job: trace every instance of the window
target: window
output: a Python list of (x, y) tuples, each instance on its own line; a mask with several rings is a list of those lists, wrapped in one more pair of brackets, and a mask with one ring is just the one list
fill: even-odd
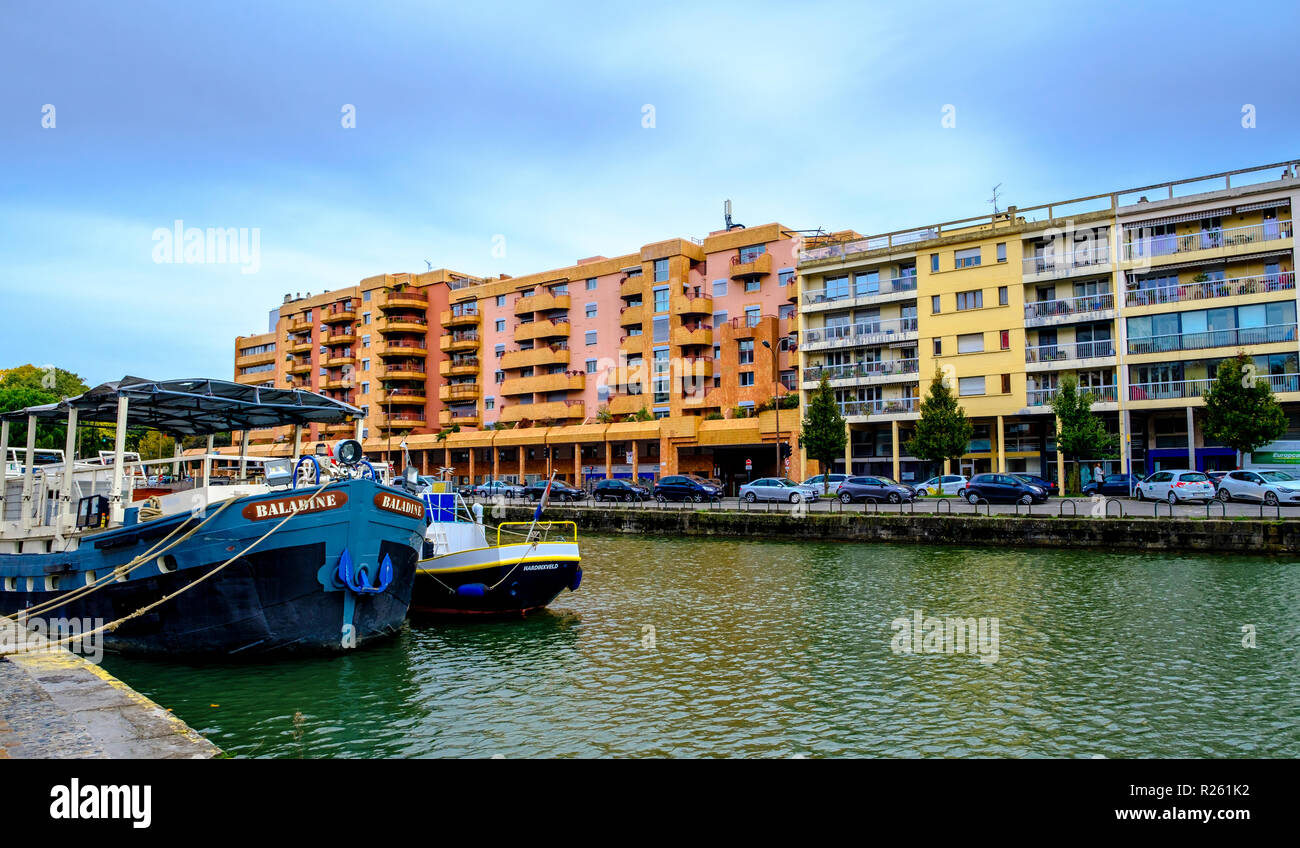
[(935, 338), (933, 341), (933, 355), (937, 357), (942, 355), (942, 348), (941, 339)]
[(495, 305), (498, 307), (506, 307), (506, 299), (505, 295), (496, 295)]
[(369, 324), (371, 317), (371, 313), (367, 312), (363, 314), (363, 324)]
[(824, 283), (826, 300), (835, 300), (849, 296), (849, 279), (847, 275), (834, 277), (826, 278)]
[(754, 262), (757, 258), (765, 254), (766, 250), (766, 246), (761, 244), (739, 248), (739, 263), (746, 264)]
[(980, 247), (978, 247), (954, 251), (954, 267), (959, 269), (973, 267), (980, 265), (981, 261)]
[(756, 292), (761, 290), (761, 279), (757, 278), (752, 279), (746, 279), (744, 286), (744, 292)]
[(939, 254), (935, 253), (930, 255), (931, 261), (931, 272), (934, 273), (939, 271)]
[(370, 335), (362, 335), (362, 347), (369, 347), (370, 343)]
[(585, 285), (587, 291), (592, 291), (597, 289), (597, 278), (591, 278), (586, 280), (586, 287)]
[(597, 367), (597, 359), (588, 359), (585, 361), (586, 369), (586, 373), (591, 374), (596, 373)]
[(666, 258), (654, 261), (654, 282), (663, 282), (669, 280), (669, 260)]
[(494, 348), (495, 355), (498, 359), (503, 356), (505, 348), (505, 344), (497, 344)]
[(494, 377), (495, 383), (499, 384), (504, 382), (505, 378), (505, 372), (502, 370), (496, 370), (494, 373)]
[(361, 362), (362, 367), (361, 370), (364, 371), (369, 371), (370, 361), (369, 359), (362, 359)]
[(712, 281), (712, 294), (714, 297), (725, 296), (727, 293), (727, 280), (722, 279)]
[(743, 387), (749, 387), (754, 385), (754, 372), (750, 371), (745, 371), (739, 373), (739, 385)]
[(587, 303), (585, 309), (585, 314), (587, 318), (593, 318), (597, 317), (598, 307), (597, 303)]
[(1000, 333), (1000, 350), (1010, 350), (1009, 330), (1002, 330)]
[(793, 283), (795, 276), (795, 271), (792, 267), (779, 270), (778, 275), (778, 285), (781, 287), (785, 287)]
[(783, 304), (778, 307), (778, 315), (780, 319), (793, 319), (796, 314), (796, 307), (792, 304)]
[(597, 331), (593, 330), (585, 332), (585, 345), (590, 346), (597, 344)]
[(719, 329), (722, 325), (727, 323), (728, 317), (728, 313), (724, 311), (722, 312), (713, 313), (713, 326)]
[(746, 326), (751, 328), (757, 326), (761, 319), (761, 306), (746, 306), (745, 310)]
[(498, 332), (505, 332), (505, 319), (496, 319), (495, 324), (495, 330)]
[(360, 390), (362, 394), (369, 394), (369, 382), (362, 382), (360, 385)]
[(660, 287), (653, 290), (654, 305), (653, 312), (666, 312), (669, 308), (669, 298), (670, 296), (668, 287)]
[(970, 290), (972, 291), (958, 292), (956, 296), (956, 309), (959, 311), (980, 308), (982, 307), (982, 290)]
[(495, 398), (493, 397), (486, 397), (484, 404), (486, 410), (493, 410)]
[(669, 334), (670, 324), (667, 316), (653, 318), (653, 333), (652, 340), (656, 343), (667, 343), (669, 340)]
[(1006, 306), (1009, 302), (1009, 292), (1007, 286), (999, 286), (998, 291), (999, 305)]
[(1001, 392), (1008, 395), (1011, 391), (1011, 374), (1001, 374)]
[(1006, 243), (999, 243), (996, 245), (997, 255), (997, 262), (1001, 263), (1006, 262), (1007, 258), (1006, 247)]
[(965, 334), (957, 336), (957, 349), (958, 353), (972, 353), (983, 352), (984, 348), (984, 338), (983, 333), (975, 333), (971, 334)]
[(985, 377), (969, 377), (959, 378), (959, 396), (980, 396), (985, 394)]
[(372, 291), (365, 291), (363, 294), (363, 302), (370, 302)]
[(932, 313), (937, 315), (940, 311), (940, 295), (933, 295), (931, 299), (932, 301)]
[(740, 340), (738, 343), (738, 360), (739, 364), (752, 364), (754, 361), (754, 341), (752, 340)]

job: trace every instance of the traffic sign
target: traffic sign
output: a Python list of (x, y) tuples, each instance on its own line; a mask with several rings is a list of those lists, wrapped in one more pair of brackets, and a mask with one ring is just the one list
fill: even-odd
[(747, 471), (751, 471), (753, 467), (752, 458), (746, 458), (745, 462), (745, 466)]

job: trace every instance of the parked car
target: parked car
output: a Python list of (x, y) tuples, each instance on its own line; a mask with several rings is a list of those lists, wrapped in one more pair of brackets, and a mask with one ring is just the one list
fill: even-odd
[(760, 500), (795, 503), (814, 500), (820, 496), (822, 489), (806, 484), (798, 484), (786, 478), (763, 478), (740, 486), (739, 497), (750, 504)]
[[(833, 494), (837, 491), (837, 487), (850, 476), (846, 474), (832, 473), (828, 474), (820, 474), (810, 477), (803, 482), (803, 485), (815, 487), (820, 495), (824, 490), (828, 493)], [(822, 481), (828, 477), (828, 482), (824, 485)]]
[(1228, 471), (1216, 470), (1210, 470), (1205, 472), (1208, 477), (1217, 490), (1223, 478), (1227, 475)]
[(456, 489), (462, 498), (470, 498), (474, 496), (477, 488), (474, 484), (467, 484)]
[(1027, 505), (1046, 502), (1048, 496), (1046, 490), (1030, 483), (1014, 475), (999, 473), (977, 474), (969, 481), (964, 490), (963, 497), (973, 505), (985, 500), (990, 503), (1019, 503)]
[(837, 498), (844, 504), (869, 500), (879, 502), (887, 502), (896, 504), (913, 500), (915, 496), (914, 490), (909, 486), (898, 483), (887, 477), (873, 476), (854, 476), (847, 479), (840, 484), (837, 490)]
[(669, 500), (700, 502), (722, 497), (722, 489), (701, 478), (690, 475), (671, 475), (661, 479), (654, 487), (654, 497), (661, 502)]
[(1244, 500), (1263, 503), (1271, 506), (1300, 503), (1300, 480), (1285, 472), (1239, 470), (1226, 473), (1217, 487), (1217, 497), (1225, 503), (1235, 500)]
[(1012, 475), (1022, 480), (1045, 490), (1050, 497), (1059, 495), (1059, 488), (1056, 482), (1034, 475), (1022, 473), (1013, 473)]
[(525, 489), (518, 484), (496, 480), (494, 481), (487, 481), (474, 487), (473, 494), (478, 497), (493, 498), (499, 496), (510, 498), (522, 497)]
[(1095, 494), (1117, 496), (1130, 496), (1142, 478), (1131, 474), (1112, 474), (1105, 476), (1100, 482), (1092, 481), (1082, 486), (1082, 493), (1087, 496), (1091, 496)]
[(957, 495), (963, 491), (968, 482), (968, 477), (961, 475), (940, 475), (932, 478), (915, 486), (914, 489), (918, 497), (938, 495), (940, 494)]
[[(568, 501), (585, 500), (587, 496), (586, 492), (556, 479), (551, 485), (550, 499), (554, 501)], [(547, 485), (547, 480), (539, 480), (524, 486), (524, 496), (535, 502), (540, 500)]]
[(1136, 500), (1166, 500), (1171, 504), (1192, 500), (1199, 500), (1207, 503), (1215, 497), (1215, 488), (1205, 473), (1187, 469), (1163, 470), (1152, 473), (1138, 483), (1135, 492)]
[(616, 479), (605, 479), (597, 482), (593, 490), (593, 496), (596, 501), (619, 501), (630, 502), (650, 499), (651, 491), (646, 487), (626, 480)]

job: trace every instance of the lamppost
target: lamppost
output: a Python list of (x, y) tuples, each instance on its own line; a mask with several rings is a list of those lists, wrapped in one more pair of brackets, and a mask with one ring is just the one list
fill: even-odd
[(776, 434), (775, 446), (776, 452), (776, 474), (782, 477), (782, 452), (781, 433), (779, 423), (780, 388), (778, 350), (788, 349), (789, 337), (783, 337), (778, 343), (777, 348), (773, 348), (767, 340), (762, 340), (762, 345), (771, 351), (773, 364), (774, 396), (774, 406)]

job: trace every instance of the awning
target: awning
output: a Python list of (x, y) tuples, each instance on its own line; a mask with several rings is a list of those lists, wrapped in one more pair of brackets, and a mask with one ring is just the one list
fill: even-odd
[(1196, 212), (1124, 223), (1125, 230), (1130, 230), (1167, 224), (1201, 220), (1212, 217), (1220, 217), (1233, 214), (1233, 207), (1220, 208)]
[(763, 440), (757, 418), (703, 421), (697, 436), (699, 446), (710, 445), (714, 446), (733, 445), (761, 444)]
[(605, 432), (605, 438), (610, 441), (616, 441), (638, 439), (652, 439), (657, 440), (659, 436), (659, 425), (657, 421), (650, 421), (646, 422), (628, 422), (616, 423), (608, 425)]
[(547, 434), (551, 428), (547, 427), (518, 428), (508, 430), (500, 430), (496, 432), (496, 438), (493, 444), (497, 447), (534, 445), (540, 446), (545, 443)]
[(583, 442), (604, 442), (607, 425), (603, 424), (583, 424), (585, 425), (559, 426), (549, 428), (547, 439), (547, 444), (571, 444)]
[(172, 435), (203, 435), (234, 430), (238, 431), (314, 423), (338, 423), (361, 417), (363, 413), (359, 408), (304, 390), (255, 387), (225, 381), (202, 379), (155, 381), (126, 376), (120, 381), (104, 383), (78, 396), (60, 402), (10, 411), (0, 417), (12, 421), (22, 421), (30, 414), (43, 419), (66, 419), (69, 409), (76, 408), (81, 422), (117, 422), (119, 397), (128, 398), (127, 426), (156, 430)]
[(1235, 207), (1235, 213), (1241, 213), (1266, 209), (1273, 209), (1291, 206), (1291, 201), (1287, 198), (1273, 200), (1243, 205)]
[(1155, 265), (1141, 269), (1129, 269), (1126, 273), (1130, 279), (1139, 279), (1150, 276), (1162, 276), (1164, 272), (1202, 267), (1208, 267), (1230, 263), (1250, 262), (1277, 257), (1290, 257), (1293, 252), (1289, 250), (1277, 250), (1250, 254), (1235, 255), (1224, 258)]
[(490, 447), (498, 433), (505, 431), (486, 430), (482, 431), (465, 431), (449, 434), (445, 443), (452, 449), (458, 449)]

